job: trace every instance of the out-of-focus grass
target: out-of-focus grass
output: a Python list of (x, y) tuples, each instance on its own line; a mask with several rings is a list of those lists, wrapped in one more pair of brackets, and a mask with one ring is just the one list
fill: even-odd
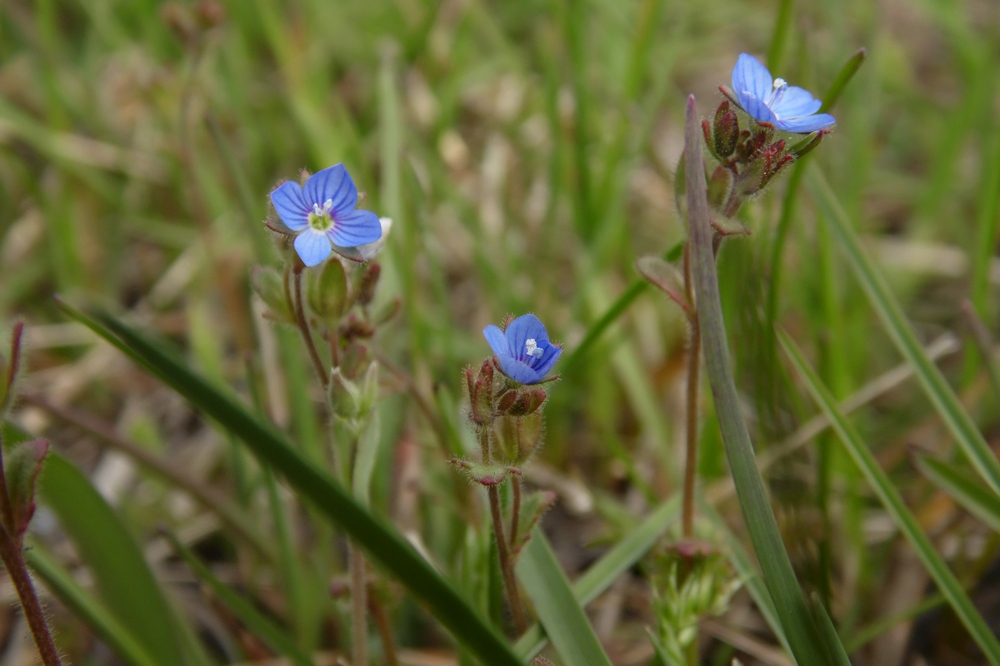
[[(205, 374), (232, 382), (249, 402), (250, 384), (262, 386), (261, 405), (313, 457), (323, 456), (323, 426), (294, 332), (260, 325), (247, 296), (249, 267), (272, 260), (262, 227), (267, 193), (278, 180), (343, 160), (368, 196), (363, 206), (395, 218), (379, 299), (403, 298), (403, 311), (375, 341), (437, 415), (437, 427), (403, 395), (382, 420), (385, 451), (375, 471), (373, 505), (419, 541), (458, 580), (461, 560), (480, 557), (466, 549), (468, 508), (445, 463), (437, 434), (459, 424), (460, 369), (488, 354), (479, 330), (509, 313), (536, 312), (570, 351), (634, 278), (634, 258), (664, 252), (684, 235), (673, 201), (672, 172), (681, 149), (684, 94), (694, 92), (707, 113), (740, 50), (782, 64), (776, 74), (820, 92), (860, 45), (870, 56), (834, 110), (839, 127), (815, 155), (924, 341), (959, 323), (960, 301), (968, 296), (996, 338), (1000, 72), (1000, 9), (992, 2), (787, 3), (566, 0), (502, 3), (467, 0), (197, 2), (8, 0), (0, 11), (0, 318), (25, 317), (33, 352), (25, 390), (93, 412), (114, 426), (154, 422), (164, 451), (199, 480), (230, 488), (247, 510), (269, 515), (265, 479), (222, 438), (159, 387), (77, 331), (64, 329), (49, 297), (55, 291), (102, 301), (182, 342)], [(594, 543), (623, 534), (630, 520), (676, 490), (680, 466), (684, 327), (666, 299), (642, 294), (551, 391), (542, 464), (556, 475), (564, 506), (584, 506), (575, 515), (558, 509), (544, 519), (557, 553), (573, 575), (595, 557)], [(823, 440), (768, 472), (779, 518), (803, 585), (827, 595), (843, 636), (921, 602), (923, 579), (846, 458)], [(775, 317), (814, 356), (824, 382), (841, 398), (900, 361), (807, 195), (802, 193), (784, 250)], [(719, 277), (737, 376), (762, 451), (813, 413), (769, 344), (768, 269), (785, 181), (743, 213), (754, 234), (722, 249)], [(908, 446), (946, 455), (954, 445), (917, 391), (907, 387), (879, 400), (856, 419), (874, 452), (925, 528), (940, 527), (940, 544), (966, 586), (974, 589), (998, 550), (987, 528), (958, 510), (908, 465)], [(18, 416), (87, 468), (113, 502), (133, 506), (134, 533), (151, 545), (156, 522), (187, 528), (207, 515), (115, 459), (42, 413), (25, 408)], [(281, 571), (209, 530), (189, 539), (276, 614), (296, 621), (296, 637), (307, 650), (333, 645), (321, 625), (343, 626), (345, 609), (310, 587), (287, 598)], [(996, 444), (997, 405), (979, 363), (945, 369), (991, 444)], [(292, 508), (289, 513), (308, 579), (325, 583), (340, 567), (328, 534)], [(644, 640), (632, 615), (610, 612), (601, 634), (615, 663)], [(417, 648), (439, 643), (412, 606), (393, 607), (400, 642)], [(710, 403), (705, 405), (703, 472), (712, 480), (727, 473)], [(901, 650), (890, 634), (855, 655), (856, 663), (881, 663)], [(598, 501), (574, 505), (571, 487), (580, 480)], [(87, 652), (80, 632), (66, 632), (69, 655)], [(787, 28), (772, 42), (780, 5), (790, 7)], [(741, 535), (736, 504), (718, 507)], [(965, 649), (961, 632), (935, 644)]]

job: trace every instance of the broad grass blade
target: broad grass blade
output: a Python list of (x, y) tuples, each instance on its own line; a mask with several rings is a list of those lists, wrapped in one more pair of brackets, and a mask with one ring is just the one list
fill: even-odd
[(536, 528), (521, 554), (516, 567), (518, 578), (527, 592), (553, 645), (565, 663), (575, 666), (611, 666), (611, 662), (603, 649), (580, 604), (575, 597), (567, 579), (541, 530)]
[(56, 560), (38, 547), (25, 549), (25, 559), (35, 573), (73, 614), (83, 621), (115, 651), (124, 661), (132, 666), (159, 666), (163, 663), (153, 658), (137, 637), (97, 600), (93, 595), (78, 584), (73, 578)]
[(68, 533), (93, 575), (97, 590), (105, 606), (116, 619), (158, 663), (167, 666), (183, 663), (180, 622), (156, 581), (138, 546), (113, 510), (87, 479), (74, 465), (58, 454), (49, 453), (38, 483), (43, 503), (55, 512), (63, 529)]

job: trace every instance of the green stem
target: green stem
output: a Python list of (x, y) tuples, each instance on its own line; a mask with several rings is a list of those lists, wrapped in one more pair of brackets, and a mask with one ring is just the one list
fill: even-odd
[(296, 261), (296, 265), (291, 272), (293, 278), (294, 292), (294, 299), (290, 297), (287, 270), (285, 283), (286, 295), (293, 310), (298, 328), (309, 353), (312, 362), (324, 388), (328, 390), (330, 380), (329, 375), (315, 345), (305, 313), (305, 308), (302, 297), (302, 276), (303, 266)]
[(516, 543), (518, 536), (519, 517), (521, 504), (521, 483), (519, 477), (513, 475), (512, 480), (513, 499), (510, 526), (509, 544), (511, 549), (516, 548)]
[(351, 586), (352, 616), (352, 666), (365, 666), (369, 663), (368, 654), (367, 619), (367, 578), (363, 553), (358, 545), (354, 541), (350, 541), (348, 554)]

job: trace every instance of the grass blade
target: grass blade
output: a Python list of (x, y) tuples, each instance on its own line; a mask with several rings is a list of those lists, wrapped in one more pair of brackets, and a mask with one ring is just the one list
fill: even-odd
[(371, 559), (393, 574), (460, 641), (486, 664), (521, 664), (510, 647), (465, 601), (412, 546), (393, 529), (361, 506), (346, 489), (327, 472), (311, 464), (285, 441), (271, 426), (260, 421), (229, 396), (224, 394), (163, 350), (163, 345), (154, 342), (109, 315), (93, 310), (85, 312), (73, 308), (63, 302), (62, 307), (75, 319), (86, 325), (146, 368), (243, 441), (260, 461), (282, 475), (297, 493), (365, 549)]
[[(663, 503), (638, 527), (622, 539), (583, 574), (577, 580), (572, 586), (573, 594), (580, 606), (585, 607), (598, 596), (610, 587), (615, 580), (643, 557), (656, 543), (669, 526), (677, 519), (680, 507), (679, 495)], [(523, 659), (528, 660), (537, 655), (544, 647), (548, 639), (541, 626), (535, 625), (528, 630), (515, 645), (515, 652)]]
[(71, 536), (82, 558), (93, 574), (99, 594), (108, 609), (116, 618), (161, 665), (168, 666), (184, 663), (179, 646), (180, 633), (177, 618), (158, 585), (139, 548), (113, 510), (78, 469), (63, 457), (50, 453), (40, 475), (39, 486), (42, 499), (57, 515), (64, 530)]
[(209, 586), (213, 592), (222, 602), (252, 633), (256, 637), (268, 644), (277, 654), (288, 657), (291, 662), (298, 666), (315, 666), (311, 657), (300, 648), (286, 631), (263, 616), (247, 601), (234, 592), (217, 578), (209, 568), (205, 565), (178, 540), (174, 534), (166, 533), (177, 553), (182, 557), (198, 578)]
[(1000, 494), (1000, 464), (980, 432), (939, 370), (928, 357), (899, 304), (892, 294), (888, 285), (864, 252), (848, 217), (822, 173), (814, 166), (808, 173), (810, 185), (817, 196), (825, 215), (846, 253), (857, 278), (898, 349), (913, 366), (920, 384), (958, 443), (977, 471), (996, 493)]
[(754, 449), (740, 410), (739, 398), (730, 367), (728, 345), (722, 313), (707, 200), (700, 124), (695, 100), (692, 95), (688, 100), (685, 144), (686, 180), (693, 280), (703, 341), (706, 371), (715, 401), (716, 409), (727, 457), (743, 514), (769, 592), (795, 658), (799, 664), (810, 666), (831, 663), (822, 650), (818, 634), (780, 535), (763, 479), (757, 467)]
[(532, 601), (542, 624), (563, 661), (574, 666), (612, 666), (572, 590), (543, 533), (537, 527), (519, 558), (516, 569), (519, 579)]
[(947, 494), (959, 504), (996, 532), (1000, 532), (1000, 499), (979, 483), (973, 477), (953, 464), (927, 457), (917, 457), (916, 464), (921, 473), (936, 486)]
[(25, 549), (25, 559), (34, 571), (45, 583), (48, 588), (72, 611), (75, 616), (83, 621), (115, 651), (124, 660), (132, 666), (157, 666), (162, 663), (154, 659), (138, 639), (90, 593), (81, 587), (65, 569), (53, 558), (38, 547)]
[(1000, 644), (959, 583), (903, 501), (900, 495), (854, 428), (839, 411), (832, 396), (807, 363), (801, 352), (786, 333), (778, 332), (782, 345), (815, 400), (831, 421), (836, 432), (867, 481), (912, 547), (934, 581), (991, 664), (1000, 665)]

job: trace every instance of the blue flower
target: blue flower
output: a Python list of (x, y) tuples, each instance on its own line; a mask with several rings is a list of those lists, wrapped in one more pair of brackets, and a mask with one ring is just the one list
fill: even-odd
[(789, 86), (782, 78), (774, 79), (765, 65), (749, 54), (741, 53), (732, 72), (732, 85), (736, 103), (758, 122), (770, 124), (780, 130), (797, 133), (809, 133), (835, 124), (833, 115), (816, 113), (822, 105), (821, 101), (814, 98), (811, 93), (801, 87)]
[(305, 266), (315, 266), (327, 259), (335, 248), (352, 248), (378, 241), (382, 235), (382, 226), (377, 215), (373, 212), (355, 209), (358, 199), (357, 189), (343, 164), (338, 164), (322, 170), (310, 176), (303, 187), (292, 181), (287, 181), (270, 193), (270, 199), (284, 224), (296, 235), (294, 246)]
[(542, 382), (546, 374), (550, 371), (562, 352), (560, 347), (550, 343), (545, 327), (537, 317), (531, 314), (526, 314), (509, 323), (504, 331), (494, 325), (487, 326), (483, 332), (499, 363), (504, 374), (522, 384), (536, 384)]

